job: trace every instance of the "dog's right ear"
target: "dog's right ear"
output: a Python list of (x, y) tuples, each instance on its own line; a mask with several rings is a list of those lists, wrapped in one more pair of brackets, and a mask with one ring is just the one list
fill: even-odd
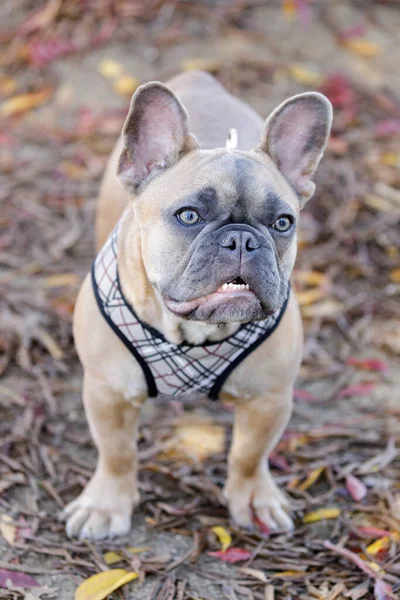
[(184, 107), (175, 95), (169, 88), (158, 82), (151, 82), (138, 88), (132, 98), (129, 113), (122, 131), (123, 143), (123, 149), (119, 158), (117, 170), (117, 176), (122, 186), (131, 194), (136, 192), (140, 186), (147, 183), (156, 175), (175, 164), (186, 152), (198, 147), (197, 141), (189, 131), (188, 115)]

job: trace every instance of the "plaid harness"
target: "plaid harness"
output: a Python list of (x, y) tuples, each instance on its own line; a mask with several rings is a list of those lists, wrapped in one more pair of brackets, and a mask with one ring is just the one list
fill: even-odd
[(117, 226), (95, 259), (92, 269), (92, 281), (95, 295), (100, 311), (113, 330), (138, 361), (143, 370), (147, 384), (149, 397), (161, 394), (176, 396), (193, 392), (200, 392), (208, 395), (211, 399), (216, 400), (224, 382), (233, 369), (265, 340), (270, 336), (277, 327), (286, 309), (288, 297), (281, 309), (264, 321), (243, 324), (233, 335), (220, 341), (206, 342), (200, 345), (193, 345), (186, 343), (174, 344), (166, 340), (161, 333), (139, 320), (132, 307), (123, 295), (118, 275), (117, 256)]

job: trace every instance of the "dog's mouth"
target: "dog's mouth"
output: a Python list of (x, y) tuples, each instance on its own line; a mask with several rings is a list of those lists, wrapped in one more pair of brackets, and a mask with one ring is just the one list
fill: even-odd
[(231, 281), (225, 283), (218, 288), (215, 293), (222, 293), (233, 292), (246, 291), (254, 293), (250, 288), (249, 284), (244, 281), (241, 277), (237, 277)]
[(250, 300), (256, 300), (256, 293), (250, 288), (249, 284), (240, 277), (236, 277), (228, 282), (223, 283), (213, 292), (204, 296), (187, 301), (179, 301), (168, 297), (164, 297), (164, 301), (168, 309), (177, 315), (182, 317), (186, 317), (202, 305), (206, 303), (212, 305), (216, 305), (226, 301), (233, 301), (242, 299), (243, 301)]

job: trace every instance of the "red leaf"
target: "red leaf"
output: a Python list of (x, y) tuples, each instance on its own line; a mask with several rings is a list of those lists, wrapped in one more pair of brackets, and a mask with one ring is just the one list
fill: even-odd
[(304, 27), (306, 27), (310, 25), (311, 19), (311, 10), (309, 4), (309, 0), (295, 0), (295, 4), (297, 12), (299, 19)]
[(367, 488), (363, 482), (359, 479), (352, 475), (348, 475), (346, 478), (346, 488), (353, 500), (358, 501), (362, 500), (367, 494)]
[(320, 88), (320, 91), (326, 95), (331, 102), (334, 108), (340, 108), (338, 109), (349, 108), (355, 109), (355, 96), (349, 80), (341, 74), (334, 74), (326, 79)]
[(376, 386), (375, 382), (361, 382), (363, 383), (356, 384), (342, 389), (338, 395), (338, 398), (350, 397), (362, 395), (366, 394), (372, 391)]
[(374, 358), (366, 359), (362, 359), (355, 357), (350, 357), (346, 360), (346, 364), (349, 365), (362, 368), (373, 371), (382, 372), (387, 372), (388, 368), (387, 364), (383, 361), (379, 359), (372, 359)]
[(385, 537), (386, 536), (390, 537), (392, 532), (373, 527), (360, 527), (356, 529), (361, 534), (375, 538)]
[(239, 548), (233, 547), (229, 547), (226, 551), (208, 552), (208, 555), (211, 556), (216, 557), (225, 562), (234, 563), (247, 560), (251, 558), (252, 554), (247, 550)]
[(375, 134), (382, 137), (388, 137), (400, 133), (400, 118), (392, 118), (390, 119), (386, 119), (379, 122), (375, 125)]
[(306, 390), (294, 388), (294, 399), (306, 402), (312, 402), (319, 401), (319, 399), (314, 395)]
[(30, 63), (35, 66), (41, 67), (45, 66), (56, 59), (72, 52), (76, 49), (71, 41), (60, 39), (52, 39), (54, 40), (42, 41), (35, 41), (29, 44), (28, 48)]
[(0, 570), (0, 587), (6, 588), (6, 583), (9, 579), (14, 586), (29, 587), (38, 587), (40, 584), (30, 576), (23, 573), (5, 570)]
[(363, 25), (359, 24), (360, 25), (353, 26), (339, 33), (338, 36), (341, 40), (347, 40), (357, 38), (364, 37), (366, 32), (365, 28)]

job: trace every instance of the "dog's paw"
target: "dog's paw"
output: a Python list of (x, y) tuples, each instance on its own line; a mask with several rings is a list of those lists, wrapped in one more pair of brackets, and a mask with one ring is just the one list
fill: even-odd
[(131, 526), (131, 517), (134, 506), (139, 503), (139, 496), (137, 492), (122, 491), (120, 481), (116, 482), (111, 478), (100, 477), (95, 475), (80, 496), (64, 508), (60, 518), (66, 521), (66, 532), (69, 537), (78, 537), (79, 539), (98, 540), (126, 535), (129, 531)]
[(131, 526), (131, 513), (112, 513), (109, 511), (100, 510), (93, 507), (87, 507), (78, 498), (64, 509), (62, 517), (66, 520), (66, 532), (69, 537), (78, 537), (79, 539), (98, 540), (126, 535), (129, 531)]
[(262, 529), (265, 526), (271, 531), (283, 530), (288, 531), (294, 529), (294, 524), (288, 513), (289, 509), (289, 503), (287, 498), (279, 489), (269, 474), (250, 479), (240, 479), (236, 478), (236, 482), (228, 481), (224, 490), (224, 494), (227, 500), (231, 516), (237, 525), (243, 528), (252, 529), (257, 526)]

